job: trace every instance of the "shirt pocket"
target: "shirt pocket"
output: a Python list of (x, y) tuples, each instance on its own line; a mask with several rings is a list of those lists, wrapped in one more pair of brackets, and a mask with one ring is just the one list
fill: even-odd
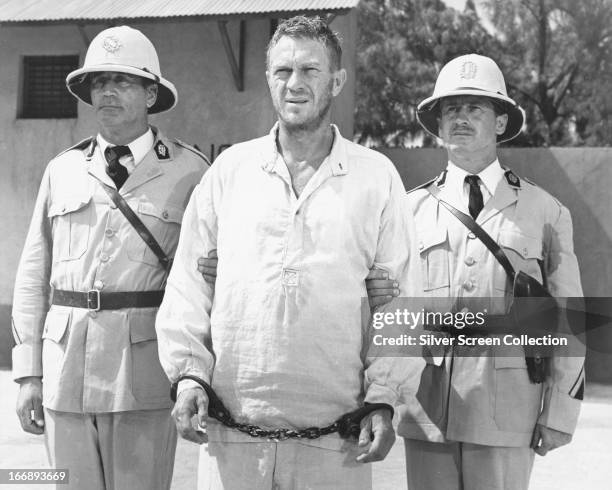
[(93, 206), (91, 203), (91, 196), (85, 196), (81, 197), (75, 196), (56, 200), (49, 205), (48, 216), (52, 220), (53, 232), (53, 257), (54, 261), (61, 261), (76, 260), (82, 257), (88, 249), (91, 226), (91, 215), (93, 211)]
[[(500, 230), (498, 238), (498, 243), (510, 261), (517, 272), (520, 270), (526, 273), (542, 283), (542, 272), (540, 266), (540, 262), (543, 257), (542, 239), (525, 233), (521, 230), (512, 229)], [(500, 266), (495, 268), (495, 272), (494, 285), (496, 289), (510, 293), (512, 289), (512, 284), (507, 274), (503, 268)]]
[[(178, 241), (184, 208), (168, 204), (151, 201), (140, 201), (135, 208), (137, 215), (145, 226), (153, 236), (167, 256), (173, 258)], [(127, 253), (130, 260), (140, 263), (145, 263), (154, 266), (160, 265), (159, 260), (137, 231), (133, 229), (129, 236), (127, 248)]]
[(442, 288), (448, 288), (450, 284), (449, 261), (449, 255), (450, 251), (448, 239), (448, 234), (446, 229), (433, 228), (417, 233), (419, 240), (418, 246), (420, 254), (422, 269), (423, 287), (424, 291), (430, 291)]
[(156, 401), (169, 399), (170, 389), (170, 383), (161, 366), (159, 359), (157, 337), (155, 327), (155, 318), (157, 309), (148, 310), (133, 310), (128, 315), (131, 347), (132, 391), (133, 396), (139, 401)]
[(70, 310), (66, 309), (55, 310), (53, 307), (47, 314), (42, 335), (43, 341), (42, 355), (43, 369), (43, 391), (44, 398), (47, 402), (51, 400), (57, 392), (64, 361), (66, 346), (68, 343), (68, 327), (71, 315)]
[(536, 421), (540, 410), (542, 390), (542, 384), (534, 384), (529, 381), (525, 357), (520, 356), (496, 356), (494, 361), (495, 371), (494, 406), (494, 417), (496, 426), (502, 431), (521, 432), (531, 432)]

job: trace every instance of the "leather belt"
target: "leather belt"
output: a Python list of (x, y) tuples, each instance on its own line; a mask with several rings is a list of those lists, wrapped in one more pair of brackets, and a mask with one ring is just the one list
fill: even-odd
[(88, 309), (92, 311), (107, 310), (115, 310), (123, 308), (135, 308), (156, 307), (160, 305), (164, 294), (164, 290), (150, 291), (122, 292), (107, 292), (103, 293), (96, 289), (92, 289), (86, 292), (59, 290), (53, 290), (52, 304), (61, 306), (65, 306)]

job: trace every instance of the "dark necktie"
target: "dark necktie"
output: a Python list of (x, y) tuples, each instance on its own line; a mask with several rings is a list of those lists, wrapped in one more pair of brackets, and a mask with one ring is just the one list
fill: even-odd
[(119, 163), (120, 158), (127, 155), (131, 155), (131, 152), (128, 146), (116, 146), (112, 147), (108, 146), (104, 153), (108, 164), (106, 170), (107, 173), (115, 183), (117, 189), (120, 189), (127, 179), (128, 177), (128, 172), (126, 167)]
[(470, 188), (469, 193), (469, 211), (472, 218), (476, 219), (483, 207), (483, 196), (479, 185), (480, 179), (477, 175), (467, 175), (464, 180), (468, 183)]

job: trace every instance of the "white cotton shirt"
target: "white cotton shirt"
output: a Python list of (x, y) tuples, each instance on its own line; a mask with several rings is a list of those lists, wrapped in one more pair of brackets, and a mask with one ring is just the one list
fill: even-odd
[[(128, 172), (128, 176), (132, 174), (138, 164), (144, 159), (147, 154), (153, 147), (155, 140), (152, 130), (149, 128), (145, 133), (134, 140), (127, 145), (130, 149), (131, 155), (126, 155), (120, 158), (119, 163), (127, 168)], [(96, 138), (98, 143), (97, 150), (101, 152), (102, 158), (105, 162), (104, 153), (108, 146), (116, 146), (106, 141), (102, 135), (98, 134)]]
[[(477, 175), (481, 179), (480, 188), (483, 195), (483, 205), (487, 202), (495, 192), (496, 188), (504, 176), (504, 171), (500, 164), (497, 158)], [(467, 204), (469, 201), (469, 185), (465, 181), (465, 177), (472, 174), (459, 167), (450, 160), (447, 167), (447, 173), (445, 181), (445, 185), (455, 188), (462, 197), (462, 201)]]
[[(331, 153), (312, 177), (298, 199), (294, 194), (288, 169), (276, 148), (276, 127), (265, 137), (235, 145), (221, 154), (193, 194), (184, 217), (180, 241), (157, 320), (160, 360), (172, 382), (187, 374), (210, 383), (236, 420), (271, 428), (302, 428), (327, 425), (366, 401), (395, 404), (408, 371), (415, 367), (414, 358), (364, 358), (362, 336), (367, 327), (369, 310), (363, 319), (362, 303), (367, 305), (365, 279), (371, 267), (382, 268), (399, 281), (401, 296), (420, 294), (420, 267), (414, 245), (414, 225), (400, 177), (391, 162), (381, 154), (345, 140), (334, 125), (335, 138)], [(215, 288), (204, 282), (196, 267), (198, 257), (205, 256), (216, 249), (219, 259)], [(224, 431), (238, 440), (250, 439), (234, 431)], [(214, 424), (209, 424), (209, 438), (215, 440)], [(324, 437), (311, 443), (326, 446)]]

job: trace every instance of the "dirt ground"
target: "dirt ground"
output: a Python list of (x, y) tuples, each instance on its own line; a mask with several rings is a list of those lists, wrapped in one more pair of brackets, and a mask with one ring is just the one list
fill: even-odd
[[(572, 444), (549, 454), (543, 458), (537, 456), (530, 487), (535, 490), (606, 490), (612, 488), (612, 387), (592, 384), (587, 388), (585, 402), (582, 409), (577, 430)], [(0, 469), (30, 469), (46, 467), (46, 458), (42, 438), (21, 432), (14, 410), (17, 387), (11, 380), (9, 371), (1, 370), (0, 378)], [(375, 464), (373, 470), (373, 489), (378, 490), (400, 490), (406, 488), (404, 457), (402, 441), (398, 441), (384, 462)], [(198, 447), (181, 439), (178, 444), (172, 490), (195, 490)], [(0, 485), (1, 490), (9, 489), (23, 490), (26, 485)], [(49, 485), (28, 485), (27, 489), (48, 489)]]

